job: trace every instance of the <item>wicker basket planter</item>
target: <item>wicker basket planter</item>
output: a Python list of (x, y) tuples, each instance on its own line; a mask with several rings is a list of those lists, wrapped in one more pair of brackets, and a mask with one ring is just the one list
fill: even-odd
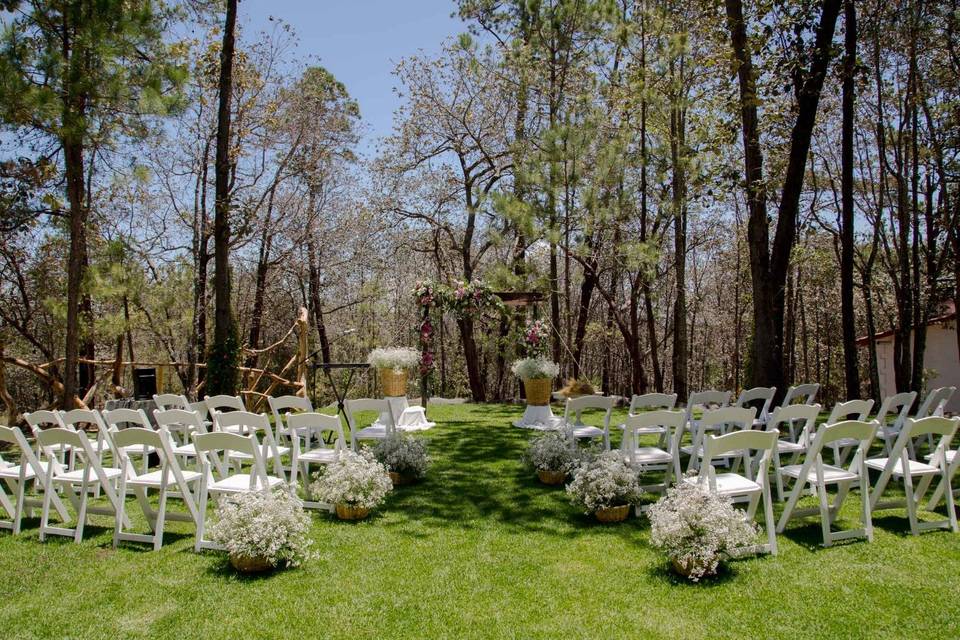
[(622, 505), (618, 506), (599, 509), (595, 511), (595, 515), (598, 521), (605, 523), (623, 522), (627, 519), (630, 509), (630, 505)]
[(408, 376), (406, 369), (379, 368), (379, 373), (382, 390), (385, 397), (399, 397), (406, 396)]
[(397, 486), (413, 484), (416, 480), (415, 476), (390, 471), (388, 473), (392, 482), (394, 486)]
[(533, 406), (545, 406), (549, 405), (552, 391), (552, 380), (547, 378), (523, 379), (527, 404)]
[(537, 473), (539, 479), (543, 484), (550, 485), (559, 485), (564, 483), (568, 474), (565, 472), (546, 471), (538, 470)]
[(366, 518), (369, 514), (369, 510), (370, 509), (343, 504), (335, 504), (335, 511), (338, 518), (342, 520), (360, 520)]
[(239, 572), (249, 574), (262, 573), (273, 569), (273, 565), (266, 559), (261, 557), (252, 557), (230, 554), (229, 559), (231, 566)]
[[(697, 568), (695, 563), (692, 562), (688, 563), (681, 563), (675, 559), (671, 559), (671, 564), (674, 571), (679, 575), (685, 578), (689, 578), (695, 568)], [(701, 578), (714, 576), (717, 574), (717, 570), (707, 572), (701, 572)]]

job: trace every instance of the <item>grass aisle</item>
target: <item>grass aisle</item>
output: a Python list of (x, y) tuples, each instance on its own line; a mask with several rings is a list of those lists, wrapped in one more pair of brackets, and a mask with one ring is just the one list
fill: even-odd
[[(960, 536), (943, 531), (910, 537), (903, 511), (877, 514), (875, 544), (855, 543), (822, 550), (818, 521), (796, 522), (779, 540), (782, 555), (737, 561), (718, 580), (691, 586), (672, 578), (663, 559), (649, 547), (647, 520), (633, 518), (623, 525), (599, 525), (570, 506), (562, 489), (543, 487), (517, 462), (531, 433), (508, 426), (522, 409), (504, 406), (446, 405), (430, 408), (438, 427), (425, 433), (434, 462), (426, 482), (396, 490), (368, 521), (344, 524), (323, 513), (312, 517), (321, 557), (300, 569), (258, 578), (241, 578), (230, 571), (223, 553), (193, 554), (192, 526), (169, 523), (165, 547), (155, 553), (134, 544), (112, 551), (110, 518), (94, 517), (104, 528), (90, 528), (81, 546), (62, 539), (39, 544), (35, 519), (18, 538), (0, 531), (0, 575), (4, 576), (0, 621), (0, 638), (42, 638), (472, 638), (913, 637), (960, 638)], [(848, 522), (857, 516), (858, 501), (854, 495), (843, 509)]]

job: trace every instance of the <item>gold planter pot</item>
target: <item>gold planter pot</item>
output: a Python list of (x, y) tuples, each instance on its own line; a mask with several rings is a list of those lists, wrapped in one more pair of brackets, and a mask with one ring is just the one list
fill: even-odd
[(549, 405), (552, 391), (552, 380), (548, 378), (536, 378), (532, 379), (523, 379), (527, 404), (533, 406), (544, 406)]
[(406, 396), (408, 376), (406, 369), (379, 368), (379, 372), (382, 390), (385, 397), (399, 397)]
[(242, 573), (262, 573), (270, 570), (274, 567), (264, 558), (256, 557), (252, 557), (230, 554), (229, 559), (231, 566), (236, 570)]
[(390, 471), (388, 474), (394, 486), (397, 486), (413, 484), (416, 480), (415, 476)]
[(567, 472), (539, 471), (537, 473), (539, 479), (543, 484), (550, 485), (558, 485), (563, 484), (567, 477)]
[(604, 523), (622, 522), (626, 520), (629, 514), (630, 509), (630, 505), (622, 505), (599, 509), (595, 513), (597, 520)]
[(366, 518), (369, 514), (369, 509), (360, 507), (356, 507), (344, 504), (335, 504), (335, 511), (338, 518), (342, 520), (358, 520)]

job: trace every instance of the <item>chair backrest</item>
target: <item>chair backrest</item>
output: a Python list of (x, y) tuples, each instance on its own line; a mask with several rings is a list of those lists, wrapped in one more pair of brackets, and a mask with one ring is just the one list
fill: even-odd
[[(222, 475), (227, 467), (219, 463), (218, 452), (222, 452), (226, 455), (232, 452), (247, 454), (251, 456), (253, 462), (250, 474), (249, 490), (265, 489), (269, 486), (265, 467), (261, 452), (261, 447), (255, 435), (244, 436), (237, 434), (222, 432), (213, 432), (204, 434), (194, 434), (193, 438), (203, 472), (208, 478), (212, 476), (211, 468), (216, 468)], [(211, 466), (210, 457), (214, 458), (215, 465)]]
[(356, 414), (363, 412), (376, 412), (387, 418), (387, 432), (393, 432), (395, 428), (392, 412), (389, 402), (383, 399), (360, 398), (362, 399), (350, 399), (345, 401), (345, 407), (344, 411), (347, 418), (349, 428), (353, 431), (357, 429), (357, 425)]
[(805, 404), (813, 404), (820, 387), (819, 383), (809, 383), (792, 386), (788, 389), (782, 402), (782, 406), (787, 406), (794, 403)]
[(688, 410), (696, 407), (709, 408), (718, 408), (727, 406), (730, 402), (731, 392), (727, 391), (719, 391), (710, 390), (690, 393), (686, 406)]
[(590, 394), (567, 399), (565, 407), (565, 421), (569, 423), (571, 415), (575, 416), (576, 422), (581, 424), (581, 415), (583, 411), (591, 409), (599, 409), (604, 411), (603, 423), (605, 428), (609, 426), (610, 419), (615, 400), (611, 397)]
[(898, 430), (902, 427), (905, 420), (909, 414), (917, 395), (915, 391), (909, 391), (896, 394), (885, 397), (881, 404), (877, 414), (876, 419), (882, 427), (886, 425), (887, 414), (897, 413), (894, 423), (894, 427)]
[[(13, 427), (0, 426), (0, 441), (12, 445), (19, 450), (20, 460), (21, 467), (25, 463), (32, 470), (36, 476), (42, 476), (43, 470), (35, 454), (23, 433), (19, 428)], [(62, 467), (55, 458), (51, 458), (49, 462), (54, 466), (54, 472), (59, 473), (63, 471)]]
[(330, 431), (336, 434), (335, 448), (340, 451), (346, 446), (343, 428), (339, 415), (330, 415), (313, 412), (303, 412), (299, 413), (292, 413), (287, 415), (287, 427), (299, 433), (305, 431), (322, 437), (318, 438), (321, 447), (325, 447), (324, 435)]
[[(165, 452), (167, 451), (160, 433), (151, 429), (139, 427), (129, 427), (113, 434), (114, 443), (120, 450), (124, 447), (141, 445), (145, 447), (149, 446), (153, 447), (159, 452)], [(125, 455), (121, 451), (121, 456)]]
[(23, 414), (25, 420), (28, 424), (34, 437), (43, 429), (52, 428), (65, 428), (60, 416), (59, 412), (47, 410), (42, 410), (34, 412), (28, 412)]
[(136, 427), (146, 429), (152, 429), (153, 427), (143, 409), (121, 408), (112, 410), (104, 410), (102, 413), (103, 420), (109, 429), (115, 429), (118, 431), (128, 428)]
[(833, 408), (825, 424), (835, 424), (844, 421), (866, 421), (875, 402), (871, 399), (867, 400), (853, 400), (837, 403)]
[(153, 399), (156, 405), (159, 410), (178, 409), (186, 410), (189, 409), (189, 400), (183, 395), (166, 393), (168, 394), (154, 394)]
[(941, 387), (930, 391), (917, 411), (916, 418), (920, 419), (932, 416), (942, 415), (944, 407), (956, 391), (956, 387)]
[(699, 422), (701, 429), (734, 424), (740, 429), (748, 430), (752, 428), (754, 420), (756, 416), (756, 409), (752, 407), (722, 407), (722, 408), (705, 411)]
[(215, 411), (221, 412), (232, 411), (246, 411), (246, 408), (240, 396), (224, 395), (217, 395), (213, 396), (205, 396), (204, 401), (208, 410), (211, 414)]
[(205, 400), (200, 400), (198, 401), (189, 403), (188, 409), (196, 412), (200, 415), (201, 419), (206, 420), (210, 419), (210, 413), (209, 408)]
[(154, 410), (154, 418), (158, 427), (173, 431), (180, 430), (192, 433), (205, 433), (207, 430), (202, 418), (198, 412), (179, 409)]
[(676, 393), (671, 394), (657, 393), (650, 393), (641, 395), (632, 395), (628, 411), (629, 415), (634, 415), (642, 411), (659, 410), (670, 410), (674, 409), (678, 397)]
[(767, 425), (767, 431), (779, 430), (780, 425), (791, 425), (801, 421), (803, 425), (799, 431), (798, 442), (809, 445), (816, 431), (816, 422), (821, 408), (819, 404), (796, 404), (787, 406), (776, 407)]
[(929, 416), (929, 417), (917, 419), (913, 418), (908, 418), (905, 422), (904, 428), (898, 440), (905, 440), (925, 435), (938, 435), (942, 436), (942, 443), (946, 449), (960, 425), (960, 417), (952, 418), (948, 418), (937, 416)]
[(268, 403), (274, 418), (274, 422), (278, 430), (284, 429), (284, 417), (295, 412), (313, 412), (313, 407), (309, 398), (290, 395), (286, 395), (278, 397), (268, 396)]
[(661, 409), (628, 416), (625, 422), (624, 435), (620, 446), (632, 464), (633, 461), (634, 450), (639, 440), (638, 432), (655, 427), (661, 427), (667, 429), (666, 438), (670, 454), (676, 451), (678, 434), (683, 430), (685, 415), (683, 411), (675, 410), (665, 410)]
[(769, 415), (770, 408), (776, 392), (776, 387), (756, 387), (743, 390), (738, 396), (733, 406), (742, 408), (757, 403), (762, 403), (759, 409), (758, 417), (762, 420), (766, 420)]
[(272, 434), (272, 429), (269, 419), (265, 414), (261, 414), (244, 411), (234, 411), (223, 413), (216, 411), (214, 413), (214, 426), (216, 431), (226, 431), (231, 427), (237, 427), (239, 432), (246, 434), (255, 433), (262, 431)]
[[(764, 431), (748, 429), (717, 436), (707, 434), (704, 444), (704, 454), (703, 463), (700, 467), (699, 478), (699, 483), (708, 483), (712, 490), (716, 490), (715, 469), (712, 463), (712, 459), (738, 451), (743, 460), (745, 473), (750, 480), (757, 476), (765, 483), (770, 460), (776, 445), (779, 435), (776, 431)], [(754, 451), (762, 456), (760, 464), (756, 466), (756, 475), (754, 475), (755, 466), (752, 461), (752, 455)]]

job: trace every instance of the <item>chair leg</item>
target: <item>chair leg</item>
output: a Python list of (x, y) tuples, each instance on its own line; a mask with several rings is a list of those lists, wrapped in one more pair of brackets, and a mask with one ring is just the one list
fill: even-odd
[(158, 550), (162, 547), (168, 492), (166, 488), (161, 485), (156, 520), (154, 531), (154, 551)]
[(910, 523), (911, 533), (915, 535), (919, 534), (919, 529), (916, 508), (916, 502), (914, 498), (913, 484), (911, 474), (905, 473), (903, 480), (905, 488), (908, 517)]
[(77, 544), (82, 541), (83, 533), (87, 517), (88, 495), (88, 487), (86, 481), (81, 484), (80, 506), (80, 510), (78, 514), (78, 518), (75, 531), (74, 540)]
[(817, 488), (819, 507), (821, 518), (821, 523), (823, 542), (823, 546), (828, 547), (832, 545), (831, 525), (832, 521), (826, 489), (825, 485), (819, 482)]
[(16, 499), (13, 517), (13, 526), (12, 530), (14, 535), (18, 535), (20, 533), (25, 499), (25, 481), (21, 481), (17, 483)]
[(121, 472), (118, 494), (119, 509), (116, 509), (113, 542), (113, 548), (117, 549), (120, 537), (123, 532), (123, 524), (126, 514), (126, 474)]
[(206, 475), (201, 480), (199, 508), (199, 520), (196, 527), (195, 552), (199, 552), (204, 541), (205, 523), (207, 512), (208, 491)]

